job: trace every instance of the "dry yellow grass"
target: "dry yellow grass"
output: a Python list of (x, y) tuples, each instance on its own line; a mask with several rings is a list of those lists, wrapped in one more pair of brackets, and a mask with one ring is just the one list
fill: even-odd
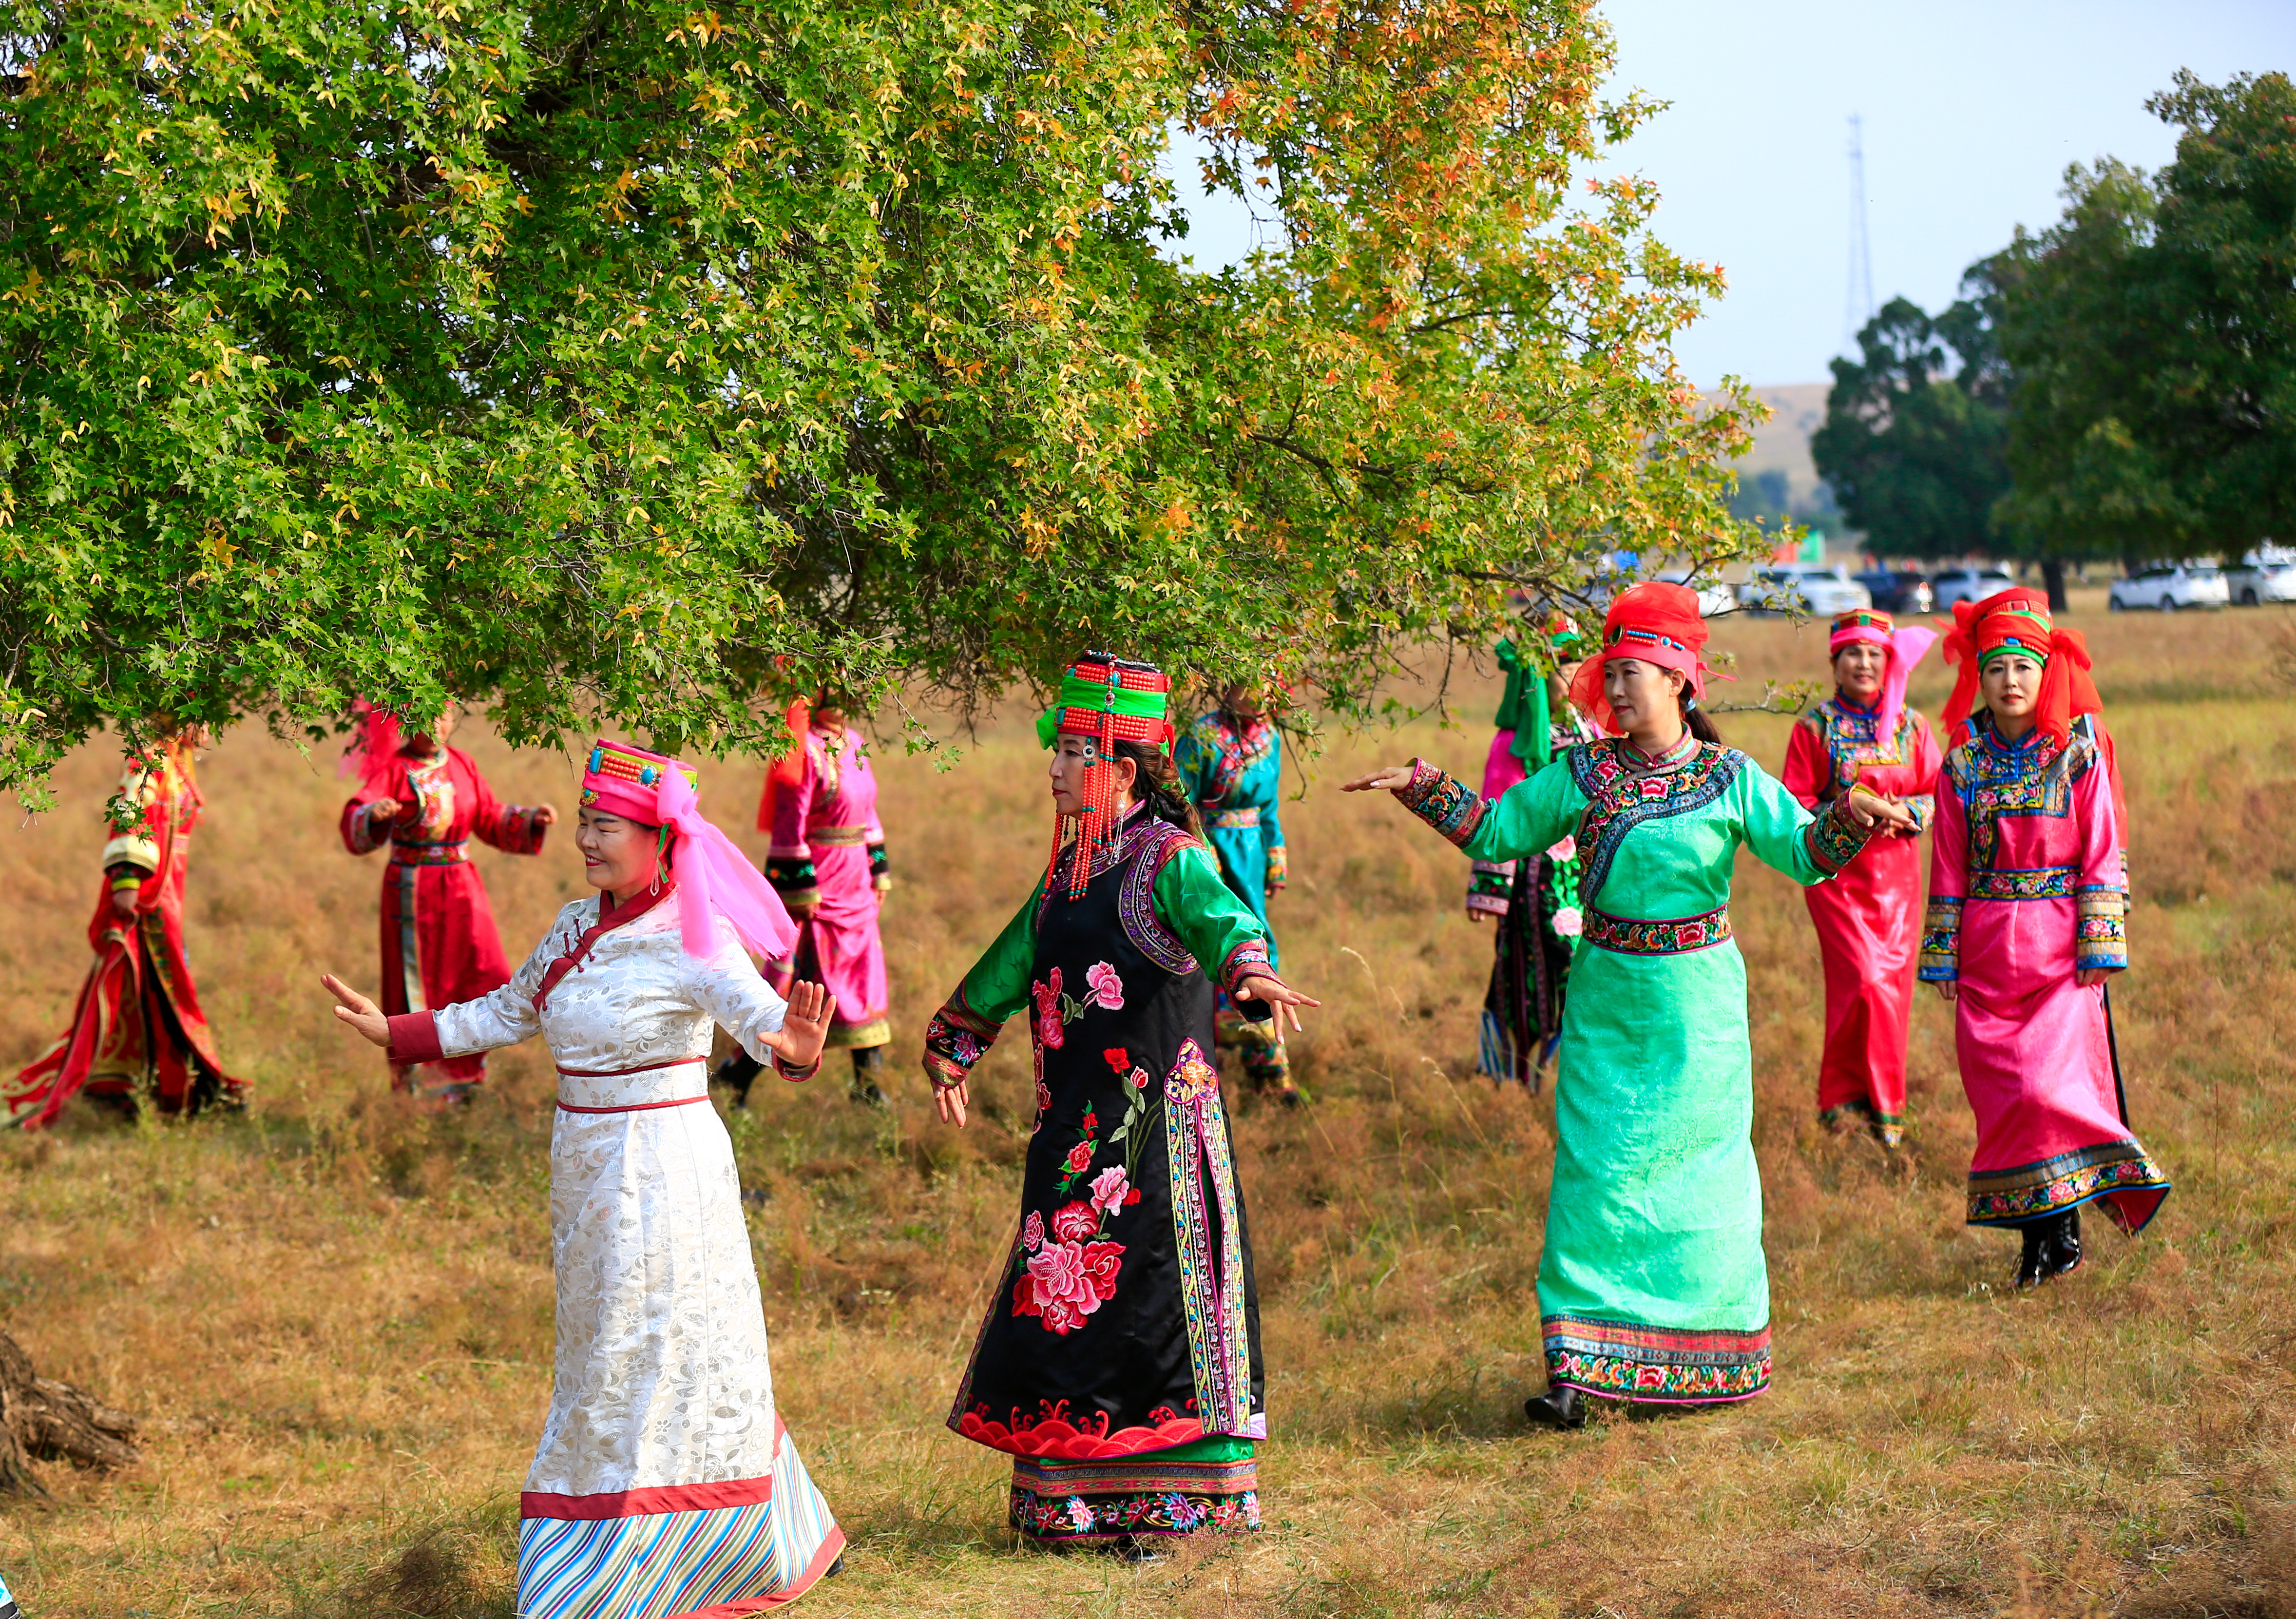
[[(1798, 894), (1750, 866), (1734, 910), (1750, 966), (1779, 1376), (1774, 1393), (1722, 1413), (1530, 1434), (1518, 1403), (1541, 1379), (1534, 1296), (1553, 1108), (1471, 1076), (1488, 940), (1460, 915), (1461, 862), (1386, 801), (1340, 798), (1341, 772), (1406, 752), (1479, 768), (1489, 694), (1463, 693), (1464, 725), (1335, 747), (1286, 814), (1296, 880), (1278, 906), (1288, 971), (1327, 1002), (1298, 1054), (1312, 1108), (1238, 1107), (1271, 1368), (1264, 1535), (1148, 1570), (1016, 1553), (1002, 1524), (1003, 1466), (939, 1426), (1009, 1217), (1025, 1114), (1025, 1042), (1017, 1026), (987, 1068), (988, 1117), (962, 1136), (934, 1125), (906, 1058), (924, 1016), (1024, 893), (1047, 834), (1037, 754), (1015, 727), (987, 735), (954, 773), (885, 760), (886, 813), (900, 876), (887, 925), (905, 1077), (891, 1115), (850, 1107), (841, 1081), (767, 1090), (734, 1122), (787, 1418), (854, 1542), (847, 1574), (806, 1600), (832, 1615), (2295, 1615), (2296, 1303), (2290, 1297), (2296, 993), (2296, 711), (2267, 673), (2284, 614), (2112, 620), (2087, 612), (2134, 802), (2136, 968), (2115, 992), (2136, 1122), (2178, 1183), (2153, 1231), (2136, 1244), (2100, 1230), (2087, 1270), (2033, 1298), (2002, 1292), (2012, 1245), (1959, 1224), (1959, 1181), (1972, 1137), (1938, 1004), (1915, 1011), (1912, 1136), (1896, 1158), (1819, 1132), (1810, 1105), (1821, 989)], [(482, 1102), (455, 1118), (424, 1117), (384, 1094), (381, 1066), (332, 1029), (313, 979), (324, 965), (373, 977), (376, 865), (339, 851), (332, 769), (242, 731), (209, 757), (210, 818), (193, 851), (192, 949), (226, 1057), (258, 1087), (250, 1117), (124, 1129), (78, 1113), (50, 1138), (0, 1139), (0, 1315), (42, 1365), (147, 1417), (146, 1464), (113, 1478), (48, 1469), (56, 1501), (0, 1506), (0, 1566), (34, 1619), (176, 1615), (508, 1615), (515, 1495), (546, 1394), (551, 1296), (544, 1198), (550, 1078), (537, 1052), (507, 1055)], [(94, 747), (62, 772), (58, 814), (0, 834), (0, 870), (20, 908), (0, 952), (12, 1015), (0, 1059), (20, 1061), (53, 1035), (83, 969), (98, 803), (114, 766)], [(480, 854), (510, 948), (523, 950), (580, 879), (563, 842), (535, 861)], [(1718, 630), (1752, 678), (1820, 671), (1822, 631), (1751, 623)], [(572, 798), (565, 767), (471, 739), (506, 796)], [(745, 825), (757, 772), (715, 769), (705, 799), (728, 826)], [(1775, 766), (1784, 722), (1733, 715), (1729, 736)], [(1943, 671), (1916, 688), (1933, 712)]]

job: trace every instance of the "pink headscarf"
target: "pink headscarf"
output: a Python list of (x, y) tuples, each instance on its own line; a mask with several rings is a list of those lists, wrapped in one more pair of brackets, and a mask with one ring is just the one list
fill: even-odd
[(1877, 741), (1886, 746), (1895, 736), (1904, 710), (1906, 694), (1913, 670), (1939, 638), (1937, 632), (1916, 625), (1896, 629), (1890, 614), (1866, 608), (1842, 613), (1833, 620), (1829, 643), (1830, 658), (1849, 645), (1866, 644), (1882, 647), (1888, 654), (1878, 710)]
[(377, 707), (362, 698), (353, 704), (354, 723), (357, 727), (337, 768), (339, 777), (358, 777), (363, 780), (395, 757), (402, 746), (401, 725), (396, 713)]
[(687, 954), (705, 959), (715, 948), (710, 912), (724, 916), (750, 952), (771, 960), (788, 955), (798, 933), (774, 889), (728, 837), (698, 811), (694, 776), (686, 767), (659, 754), (600, 738), (589, 753), (580, 802), (676, 834), (671, 855), (671, 869), (683, 895), (680, 933)]

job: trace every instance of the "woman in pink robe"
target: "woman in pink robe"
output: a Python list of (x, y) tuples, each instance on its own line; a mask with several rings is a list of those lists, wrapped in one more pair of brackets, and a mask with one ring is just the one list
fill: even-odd
[[(882, 897), (890, 885), (884, 836), (877, 814), (877, 784), (863, 738), (845, 725), (842, 710), (824, 703), (794, 706), (789, 714), (793, 746), (769, 771), (758, 826), (772, 837), (765, 872), (800, 933), (791, 957), (768, 965), (766, 976), (784, 996), (797, 978), (825, 985), (835, 1002), (827, 1045), (849, 1050), (852, 1063), (851, 1097), (867, 1105), (882, 1105), (887, 1099), (881, 1085), (883, 1052), (890, 1039), (887, 974), (879, 925)], [(716, 1076), (745, 1103), (750, 1082), (760, 1068), (743, 1053), (721, 1064)]]
[(1907, 807), (1915, 820), (1910, 830), (1886, 829), (1833, 881), (1802, 890), (1822, 949), (1826, 1008), (1817, 1097), (1820, 1119), (1838, 1131), (1863, 1123), (1889, 1148), (1899, 1144), (1905, 1123), (1909, 1015), (1923, 918), (1919, 833), (1930, 824), (1939, 752), (1925, 719), (1905, 705), (1906, 681), (1937, 636), (1920, 627), (1897, 628), (1887, 613), (1863, 608), (1837, 617), (1829, 639), (1837, 693), (1800, 717), (1791, 735), (1781, 782), (1812, 811), (1857, 784)]
[[(2093, 1201), (2132, 1236), (2150, 1221), (2171, 1184), (2130, 1130), (2111, 1030), (2104, 981), (2126, 968), (2126, 881), (2111, 762), (2095, 718), (2099, 706), (2080, 637), (2053, 627), (2045, 596), (2013, 588), (1974, 605), (1958, 603), (1947, 654), (1960, 669), (1946, 718), (1956, 738), (1939, 776), (1929, 906), (1919, 973), (1956, 1006), (1956, 1052), (1979, 1132), (1969, 1179), (1968, 1223), (2020, 1229), (2024, 1242), (2015, 1285), (2032, 1287), (2080, 1263), (2079, 1205)], [(1970, 713), (1981, 680), (1985, 708)]]

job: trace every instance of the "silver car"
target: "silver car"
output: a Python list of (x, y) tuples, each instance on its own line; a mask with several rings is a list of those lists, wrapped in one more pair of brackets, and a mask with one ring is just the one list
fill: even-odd
[(2247, 554), (2240, 564), (2227, 571), (2226, 582), (2231, 601), (2250, 607), (2267, 603), (2296, 601), (2296, 552), (2280, 547), (2269, 547)]
[(2213, 563), (2161, 563), (2149, 565), (2112, 584), (2108, 597), (2109, 610), (2116, 612), (2146, 609), (2166, 612), (2225, 607), (2231, 602), (2229, 588), (2222, 570)]
[(1961, 567), (1948, 569), (1931, 576), (1934, 611), (1940, 613), (1949, 612), (1955, 603), (1961, 601), (1979, 602), (2015, 585), (2015, 579), (2005, 570), (1995, 566)]
[(1798, 612), (1824, 617), (1874, 605), (1868, 589), (1849, 578), (1843, 567), (1806, 564), (1771, 564), (1756, 569), (1738, 591), (1739, 607), (1750, 612)]

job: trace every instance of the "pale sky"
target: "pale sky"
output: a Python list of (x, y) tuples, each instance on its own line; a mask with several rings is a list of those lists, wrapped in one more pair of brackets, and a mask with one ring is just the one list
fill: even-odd
[[(1874, 295), (1877, 304), (1900, 292), (1933, 310), (1951, 300), (1963, 267), (2005, 243), (2017, 224), (2040, 229), (2057, 218), (2065, 166), (2109, 154), (2152, 169), (2172, 158), (2174, 134), (2143, 107), (2184, 66), (2217, 83), (2238, 71), (2296, 70), (2296, 0), (1927, 0), (1917, 5), (1765, 0), (1729, 6), (1655, 0), (1605, 0), (1601, 9), (1618, 36), (1615, 92), (1636, 86), (1673, 104), (1596, 171), (1636, 172), (1656, 182), (1664, 198), (1655, 230), (1676, 251), (1726, 267), (1730, 292), (1676, 344), (1685, 370), (1702, 387), (1733, 373), (1755, 385), (1827, 381), (1826, 360), (1844, 349), (1849, 254), (1849, 115), (1862, 116)], [(1234, 203), (1194, 206), (1186, 251), (1201, 266), (1226, 261), (1246, 251), (1251, 227)], [(1193, 162), (1172, 165), (1186, 195), (1194, 192)]]

